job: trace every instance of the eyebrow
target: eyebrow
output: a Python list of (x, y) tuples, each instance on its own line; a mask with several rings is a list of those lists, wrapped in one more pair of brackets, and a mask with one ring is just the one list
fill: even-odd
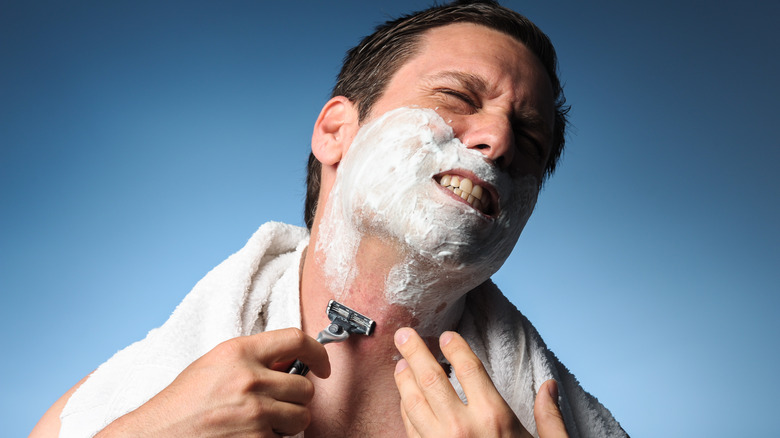
[[(425, 78), (426, 82), (435, 82), (441, 80), (445, 80), (454, 81), (467, 88), (470, 92), (483, 95), (488, 93), (489, 86), (487, 82), (480, 76), (473, 74), (457, 71), (448, 70), (431, 75)], [(552, 137), (552, 130), (548, 124), (537, 110), (532, 108), (525, 108), (520, 111), (515, 113), (515, 117), (523, 127), (538, 132), (542, 134), (544, 141), (550, 142)]]
[(534, 109), (524, 109), (514, 115), (521, 122), (522, 126), (538, 132), (542, 134), (545, 141), (551, 141), (552, 135), (552, 130), (549, 125), (540, 114), (539, 112)]
[(429, 76), (425, 78), (427, 82), (434, 82), (440, 80), (446, 80), (455, 81), (464, 86), (471, 92), (481, 94), (486, 94), (488, 90), (488, 84), (482, 77), (473, 74), (457, 71), (443, 71)]

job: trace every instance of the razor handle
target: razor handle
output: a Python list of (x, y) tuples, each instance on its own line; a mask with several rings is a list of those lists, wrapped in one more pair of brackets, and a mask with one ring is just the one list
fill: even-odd
[(309, 371), (309, 367), (301, 361), (296, 359), (288, 371), (289, 374), (295, 374), (303, 376), (306, 376)]

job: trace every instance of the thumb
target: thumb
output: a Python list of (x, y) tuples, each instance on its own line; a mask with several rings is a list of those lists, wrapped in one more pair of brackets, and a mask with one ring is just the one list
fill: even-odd
[(558, 388), (556, 380), (550, 379), (542, 384), (538, 392), (534, 406), (534, 415), (538, 431), (540, 438), (568, 438), (568, 436), (558, 404)]

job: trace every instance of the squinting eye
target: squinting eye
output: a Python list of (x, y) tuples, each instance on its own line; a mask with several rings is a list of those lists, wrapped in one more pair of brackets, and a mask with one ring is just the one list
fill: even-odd
[(529, 154), (539, 161), (543, 159), (544, 155), (544, 149), (541, 144), (541, 143), (531, 136), (521, 132), (518, 136), (517, 147), (522, 151)]
[(446, 93), (459, 99), (468, 104), (472, 106), (476, 106), (472, 100), (471, 98), (464, 94), (455, 91), (449, 90)]
[(437, 91), (447, 96), (455, 99), (459, 101), (459, 103), (464, 104), (471, 108), (478, 108), (477, 104), (475, 103), (473, 99), (466, 94), (450, 89), (439, 89)]

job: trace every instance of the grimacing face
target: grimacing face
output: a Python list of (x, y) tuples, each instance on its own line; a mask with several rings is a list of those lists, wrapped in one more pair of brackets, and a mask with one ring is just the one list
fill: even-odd
[(554, 113), (554, 101), (550, 81), (540, 61), (521, 43), (507, 35), (480, 25), (461, 23), (431, 29), (423, 35), (418, 52), (397, 71), (361, 126), (352, 123), (345, 137), (346, 151), (341, 150), (340, 161), (328, 167), (328, 186), (316, 246), (326, 258), (326, 275), (350, 284), (359, 248), (381, 242), (391, 243), (399, 250), (386, 277), (385, 293), (388, 302), (416, 308), (424, 300), (451, 303), (495, 273), (510, 254), (534, 206), (550, 150)]
[[(480, 25), (461, 23), (431, 29), (423, 36), (420, 50), (395, 74), (351, 145), (340, 166), (336, 191), (341, 190), (345, 218), (352, 212), (357, 213), (351, 220), (371, 234), (383, 234), (449, 265), (475, 264), (497, 270), (510, 253), (533, 209), (549, 154), (554, 116), (554, 105), (550, 82), (542, 65), (526, 47), (512, 37)], [(434, 110), (431, 114), (385, 116), (400, 108)], [(406, 127), (417, 124), (411, 131)]]
[(387, 112), (362, 127), (341, 163), (332, 195), (332, 206), (343, 221), (349, 222), (359, 235), (371, 235), (399, 243), (402, 252), (418, 262), (429, 262), (427, 271), (436, 270), (469, 272), (479, 277), (491, 275), (501, 266), (510, 253), (535, 205), (538, 189), (538, 180), (534, 175), (512, 176), (493, 165), (478, 149), (466, 148), (443, 118), (432, 109), (401, 107)]
[(554, 120), (554, 100), (550, 81), (543, 66), (533, 53), (513, 37), (483, 26), (469, 23), (459, 23), (433, 28), (425, 33), (420, 51), (403, 65), (393, 77), (382, 95), (373, 106), (369, 120), (398, 107), (418, 107), (434, 109), (453, 128), (455, 135), (466, 147), (476, 149), (500, 168), (514, 176), (537, 175), (540, 182), (550, 153)]

